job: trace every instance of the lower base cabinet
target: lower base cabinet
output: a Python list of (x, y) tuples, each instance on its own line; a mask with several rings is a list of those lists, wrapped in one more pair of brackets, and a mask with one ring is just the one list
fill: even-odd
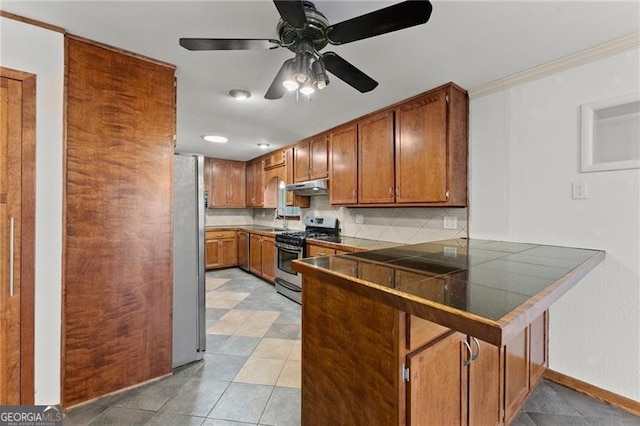
[(236, 231), (225, 231), (207, 230), (205, 233), (205, 265), (206, 269), (212, 269), (230, 267), (238, 265), (238, 257), (237, 236)]
[(302, 321), (304, 338), (302, 342), (302, 425), (339, 424), (370, 425), (412, 425), (416, 426), (467, 425), (505, 425), (511, 422), (540, 380), (547, 365), (548, 312), (544, 313), (504, 346), (500, 347), (378, 303), (339, 287), (325, 284), (311, 277), (304, 277), (305, 297)]
[(262, 278), (271, 283), (275, 282), (276, 257), (275, 238), (258, 234), (251, 234), (250, 237), (249, 260), (249, 268), (251, 273)]
[(408, 379), (406, 383), (407, 425), (494, 425), (509, 424), (517, 415), (529, 395), (541, 379), (547, 364), (547, 311), (501, 348), (457, 332), (451, 332), (435, 339), (421, 348), (407, 355)]

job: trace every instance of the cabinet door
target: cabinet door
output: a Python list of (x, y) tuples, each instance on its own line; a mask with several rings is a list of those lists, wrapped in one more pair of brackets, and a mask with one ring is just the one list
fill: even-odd
[(262, 273), (262, 239), (259, 235), (251, 234), (250, 237), (250, 246), (249, 255), (250, 261), (249, 266), (250, 272), (261, 277)]
[(434, 202), (443, 202), (447, 200), (447, 153), (446, 122), (447, 118), (446, 89), (426, 96), (417, 100), (398, 107), (396, 113), (396, 127), (397, 127), (395, 180), (397, 189), (396, 202), (401, 203)]
[(330, 138), (330, 204), (354, 204), (358, 202), (357, 195), (357, 125), (351, 125), (337, 130), (331, 133)]
[(328, 177), (328, 135), (323, 134), (311, 138), (310, 144), (309, 179), (322, 179)]
[(246, 206), (246, 167), (244, 163), (236, 162), (230, 162), (228, 168), (228, 173), (229, 177), (228, 182), (228, 207), (237, 207), (241, 208)]
[(215, 239), (216, 240), (205, 240), (205, 251), (206, 267), (207, 269), (219, 267), (221, 263), (220, 258), (220, 249), (219, 240)]
[(209, 195), (209, 204), (215, 207), (228, 207), (228, 199), (229, 177), (228, 168), (229, 170), (229, 163), (225, 161), (210, 159), (211, 167), (211, 179), (212, 191)]
[(246, 197), (246, 203), (247, 207), (260, 207), (263, 205), (264, 193), (264, 176), (263, 163), (261, 159), (255, 160), (247, 164), (246, 177), (246, 186), (247, 190)]
[(220, 240), (220, 247), (221, 267), (229, 267), (238, 265), (238, 257), (237, 238), (227, 238), (229, 239)]
[(423, 349), (413, 353), (407, 357), (407, 365), (410, 370), (410, 378), (407, 384), (407, 424), (418, 426), (465, 425), (467, 418), (467, 370), (464, 364), (467, 354), (463, 347), (462, 342), (466, 337), (462, 333), (455, 332)]
[(303, 182), (309, 180), (310, 164), (310, 143), (308, 140), (299, 143), (294, 146), (294, 183)]
[(531, 323), (530, 328), (530, 388), (534, 388), (542, 378), (543, 373), (546, 369), (548, 361), (547, 356), (548, 352), (547, 349), (548, 311), (546, 311), (538, 318)]
[(262, 278), (272, 283), (275, 283), (276, 256), (275, 239), (271, 237), (262, 237)]
[(395, 199), (394, 162), (394, 152), (393, 111), (388, 110), (358, 122), (358, 200), (359, 204), (388, 203), (393, 203)]
[(526, 327), (522, 332), (506, 344), (504, 348), (505, 356), (504, 376), (505, 386), (505, 421), (507, 425), (518, 412), (521, 405), (528, 392), (529, 388), (528, 329)]
[(470, 338), (468, 342), (476, 357), (469, 365), (469, 380), (468, 384), (469, 390), (469, 425), (494, 425), (501, 424), (501, 373), (500, 350), (498, 347), (482, 341)]

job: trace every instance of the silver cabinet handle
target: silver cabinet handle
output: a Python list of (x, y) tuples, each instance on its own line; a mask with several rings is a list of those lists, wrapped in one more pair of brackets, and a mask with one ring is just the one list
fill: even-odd
[(15, 221), (14, 217), (10, 217), (10, 221), (9, 240), (10, 238), (9, 247), (9, 255), (10, 259), (9, 270), (9, 293), (10, 297), (14, 297), (14, 243), (15, 225)]
[(397, 187), (395, 189), (396, 196), (400, 196), (400, 189), (401, 188)]
[(470, 364), (473, 360), (473, 355), (472, 350), (469, 344), (466, 339), (462, 341), (464, 345), (465, 345), (468, 352), (468, 357), (466, 361), (465, 359), (464, 366), (469, 366)]
[(389, 190), (389, 195), (392, 196), (393, 196), (393, 187), (390, 187)]
[(479, 357), (480, 353), (480, 346), (478, 340), (474, 337), (472, 337), (472, 341), (475, 342), (476, 348), (477, 346), (477, 351), (475, 355), (472, 356), (471, 361), (473, 361), (477, 359)]

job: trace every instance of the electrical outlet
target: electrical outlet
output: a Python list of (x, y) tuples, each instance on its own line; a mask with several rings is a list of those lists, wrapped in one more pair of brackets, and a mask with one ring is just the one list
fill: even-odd
[(572, 185), (572, 199), (587, 199), (588, 197), (588, 191), (587, 184), (584, 182), (573, 182)]
[(457, 249), (456, 247), (444, 246), (443, 249), (443, 255), (446, 257), (457, 257)]
[(265, 217), (265, 213), (263, 210), (261, 213), (261, 217), (264, 218)]
[(364, 222), (364, 216), (362, 215), (356, 215), (355, 219), (355, 223), (358, 224), (363, 224)]
[(457, 217), (455, 216), (444, 216), (443, 225), (444, 229), (457, 229)]

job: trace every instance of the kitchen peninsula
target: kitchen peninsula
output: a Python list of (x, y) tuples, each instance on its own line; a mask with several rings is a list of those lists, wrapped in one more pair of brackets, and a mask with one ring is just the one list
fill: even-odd
[(341, 424), (375, 425), (510, 424), (531, 391), (540, 381), (548, 363), (548, 307), (605, 258), (604, 251), (520, 243), (467, 239), (442, 241), (295, 261), (294, 268), (303, 274), (302, 347), (302, 425)]

